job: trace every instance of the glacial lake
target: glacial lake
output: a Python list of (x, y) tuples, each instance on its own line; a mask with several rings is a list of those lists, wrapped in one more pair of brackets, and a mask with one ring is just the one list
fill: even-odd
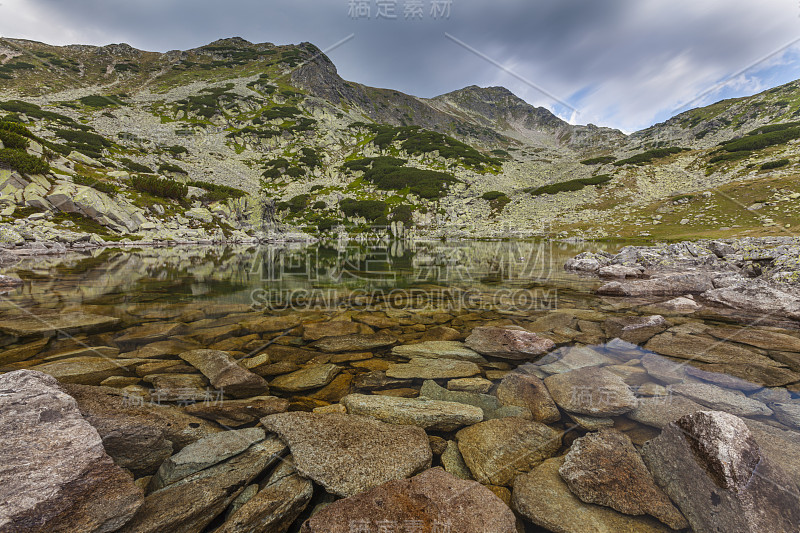
[[(702, 308), (695, 312), (670, 312), (656, 305), (667, 298), (641, 300), (601, 297), (594, 293), (604, 280), (564, 271), (564, 263), (582, 251), (616, 251), (620, 245), (542, 241), (498, 242), (347, 242), (312, 244), (104, 249), (81, 254), (24, 258), (0, 272), (20, 277), (25, 285), (0, 296), (0, 371), (32, 368), (50, 373), (70, 383), (114, 386), (140, 401), (165, 401), (182, 407), (208, 396), (209, 385), (177, 357), (182, 350), (204, 348), (223, 350), (270, 383), (270, 394), (289, 399), (291, 410), (309, 410), (338, 403), (348, 393), (417, 397), (425, 378), (389, 379), (386, 370), (409, 360), (393, 352), (393, 347), (429, 341), (463, 341), (476, 327), (517, 326), (554, 341), (558, 348), (541, 358), (514, 360), (488, 356), (479, 359), (480, 376), (493, 383), (490, 396), (507, 373), (517, 370), (543, 378), (581, 368), (600, 366), (620, 377), (645, 407), (626, 414), (611, 416), (573, 416), (562, 409), (559, 421), (548, 424), (563, 433), (562, 454), (576, 438), (604, 426), (619, 429), (638, 447), (658, 435), (669, 416), (681, 417), (689, 405), (730, 412), (745, 419), (760, 444), (800, 484), (799, 420), (781, 406), (796, 401), (800, 387), (800, 331), (791, 323), (748, 326), (748, 318), (719, 309)], [(393, 341), (380, 346), (323, 349), (323, 340), (340, 336), (387, 334)], [(284, 379), (297, 371), (321, 365), (334, 365), (337, 378), (310, 385)], [(625, 320), (662, 315), (663, 321), (624, 342), (615, 337), (625, 333)], [(432, 376), (445, 400), (449, 378)], [(604, 391), (579, 391), (602, 404)], [(433, 435), (452, 440), (454, 432), (434, 431)], [(275, 316), (276, 327), (259, 326)], [(307, 325), (334, 322), (313, 330)]]

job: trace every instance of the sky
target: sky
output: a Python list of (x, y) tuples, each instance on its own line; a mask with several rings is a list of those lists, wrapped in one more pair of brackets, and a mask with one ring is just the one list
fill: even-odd
[(292, 43), (311, 42), (328, 54), (343, 78), (373, 86), (391, 88), (422, 97), (431, 97), (471, 85), (504, 86), (531, 104), (546, 107), (570, 123), (606, 125), (632, 133), (688, 109), (732, 97), (748, 95), (800, 78), (800, 0), (225, 0), (0, 0), (0, 36), (38, 40), (54, 45), (127, 43), (139, 49), (158, 51), (194, 48), (224, 37), (239, 36), (253, 42)]

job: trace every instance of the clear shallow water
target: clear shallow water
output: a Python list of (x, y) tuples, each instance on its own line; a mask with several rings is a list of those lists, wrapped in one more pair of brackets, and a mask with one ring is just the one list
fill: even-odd
[[(119, 322), (87, 331), (53, 331), (49, 341), (23, 357), (3, 355), (34, 344), (42, 335), (19, 338), (7, 333), (0, 336), (0, 369), (45, 368), (54, 361), (69, 361), (76, 349), (112, 348), (112, 359), (136, 356), (137, 351), (160, 342), (175, 340), (227, 351), (246, 364), (266, 354), (270, 364), (252, 367), (269, 381), (302, 368), (334, 362), (347, 379), (301, 391), (271, 389), (271, 394), (289, 398), (293, 409), (307, 410), (336, 402), (348, 392), (415, 397), (424, 380), (377, 384), (364, 378), (406, 361), (392, 353), (390, 347), (378, 347), (352, 360), (317, 351), (301, 327), (258, 333), (236, 326), (260, 316), (298, 317), (299, 322), (350, 320), (397, 337), (399, 345), (440, 338), (442, 326), (456, 331), (462, 340), (476, 327), (485, 325), (520, 326), (555, 340), (560, 348), (525, 369), (543, 378), (572, 368), (602, 366), (620, 376), (635, 394), (657, 410), (667, 411), (677, 397), (742, 416), (753, 422), (782, 430), (797, 430), (797, 421), (778, 414), (775, 404), (797, 401), (800, 355), (785, 344), (770, 346), (773, 332), (800, 340), (796, 328), (755, 328), (710, 309), (693, 314), (664, 314), (667, 324), (652, 336), (672, 335), (675, 342), (662, 342), (659, 369), (642, 363), (654, 354), (650, 338), (639, 341), (639, 346), (614, 341), (608, 320), (615, 318), (649, 316), (660, 312), (648, 302), (596, 297), (593, 292), (602, 282), (596, 278), (564, 272), (563, 263), (578, 253), (604, 247), (541, 242), (462, 242), (458, 243), (344, 243), (338, 246), (186, 247), (94, 251), (91, 255), (29, 258), (1, 272), (22, 277), (24, 286), (0, 297), (0, 325), (10, 317), (49, 322), (53, 316), (79, 313), (113, 317)], [(659, 433), (654, 416), (614, 416), (583, 419), (564, 414), (553, 426), (564, 431), (564, 451), (573, 440), (590, 429), (613, 425), (639, 446)], [(179, 399), (159, 393), (159, 383), (130, 368), (111, 372), (111, 382), (120, 387), (137, 381), (131, 392)], [(481, 366), (481, 375), (495, 384), (522, 363), (489, 358)], [(800, 482), (800, 450), (778, 445), (771, 452), (780, 455)], [(118, 340), (145, 326), (178, 325), (173, 331), (124, 342)], [(575, 390), (575, 394), (591, 402), (606, 403), (608, 390)], [(71, 375), (70, 381), (96, 385), (102, 380)], [(743, 342), (735, 332), (755, 332), (757, 339)], [(299, 348), (314, 358), (288, 355), (286, 350)], [(698, 391), (679, 387), (687, 383), (713, 388)], [(177, 353), (166, 353), (153, 360), (177, 360)], [(203, 384), (188, 395), (202, 398)], [(681, 376), (675, 380), (663, 376), (674, 372)], [(131, 383), (113, 379), (128, 377)]]

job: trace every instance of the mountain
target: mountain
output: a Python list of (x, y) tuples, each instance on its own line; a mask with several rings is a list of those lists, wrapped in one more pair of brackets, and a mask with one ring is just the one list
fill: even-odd
[[(317, 235), (343, 222), (350, 232), (399, 221), (423, 236), (483, 236), (532, 235), (549, 232), (588, 237), (616, 237), (773, 232), (794, 222), (794, 209), (762, 210), (795, 194), (796, 139), (800, 138), (800, 85), (795, 82), (755, 95), (684, 112), (665, 122), (628, 136), (612, 128), (568, 124), (544, 108), (532, 106), (502, 87), (468, 87), (433, 98), (421, 98), (389, 89), (374, 88), (342, 79), (330, 59), (311, 43), (284, 46), (230, 37), (188, 51), (146, 52), (125, 45), (55, 47), (43, 43), (0, 38), (0, 138), (5, 146), (0, 165), (0, 222), (26, 219), (37, 209), (63, 222), (95, 229), (106, 238), (179, 237), (189, 230), (207, 234), (253, 234), (264, 219)], [(52, 202), (65, 187), (69, 194), (87, 194), (116, 214), (90, 216), (97, 208), (66, 214)], [(29, 176), (37, 166), (21, 156), (45, 155), (49, 168), (38, 181)], [(738, 190), (742, 184), (759, 193), (748, 196)]]

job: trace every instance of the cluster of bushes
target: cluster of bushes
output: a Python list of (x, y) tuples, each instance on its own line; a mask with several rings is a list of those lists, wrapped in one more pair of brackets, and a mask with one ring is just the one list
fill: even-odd
[(301, 151), (301, 155), (298, 160), (300, 164), (301, 164), (309, 169), (317, 168), (322, 166), (322, 162), (320, 157), (317, 151), (312, 148), (304, 147)]
[(506, 197), (506, 194), (502, 192), (498, 191), (488, 191), (482, 195), (482, 199), (489, 201), (491, 201), (499, 199), (503, 197)]
[(80, 103), (86, 106), (98, 108), (110, 106), (116, 106), (125, 105), (116, 97), (112, 96), (94, 95), (79, 98)]
[(250, 88), (258, 90), (267, 94), (273, 94), (278, 88), (270, 83), (270, 74), (261, 74), (258, 79), (258, 80), (251, 82), (247, 85)]
[(536, 196), (544, 194), (556, 194), (560, 192), (572, 192), (581, 190), (587, 186), (601, 185), (610, 181), (613, 177), (607, 173), (602, 175), (595, 176), (588, 178), (582, 178), (544, 186), (528, 190), (532, 195)]
[(710, 164), (714, 164), (725, 161), (734, 161), (748, 158), (753, 153), (749, 151), (739, 151), (735, 152), (724, 153), (717, 155), (708, 160)]
[(760, 166), (761, 170), (768, 170), (780, 168), (786, 166), (790, 164), (790, 160), (786, 159), (782, 159), (774, 161), (768, 162)]
[(140, 66), (135, 63), (118, 63), (114, 65), (114, 70), (117, 72), (129, 72), (138, 73), (140, 70)]
[(317, 121), (306, 117), (302, 117), (294, 121), (294, 124), (285, 126), (281, 126), (282, 129), (291, 133), (298, 133), (312, 130)]
[(177, 145), (172, 145), (174, 146), (165, 147), (164, 150), (175, 156), (186, 153), (188, 153), (188, 149), (183, 146)]
[(224, 97), (231, 98), (237, 97), (234, 93), (228, 92), (235, 86), (231, 82), (222, 87), (201, 89), (200, 92), (205, 94), (193, 96), (187, 98), (176, 102), (178, 110), (183, 111), (187, 113), (192, 112), (201, 117), (209, 119), (218, 113), (218, 109), (219, 99)]
[(24, 150), (29, 146), (29, 140), (25, 137), (17, 133), (1, 128), (0, 129), (0, 140), (5, 148)]
[(589, 166), (594, 165), (600, 165), (614, 163), (617, 159), (613, 156), (602, 156), (598, 157), (592, 158), (580, 161), (581, 164)]
[(88, 131), (78, 130), (59, 129), (55, 131), (56, 136), (66, 141), (66, 146), (95, 159), (102, 157), (103, 150), (113, 145), (109, 140), (95, 133)]
[(12, 100), (5, 102), (0, 102), (0, 109), (12, 113), (17, 113), (24, 114), (31, 118), (52, 120), (78, 129), (77, 123), (70, 117), (54, 112), (41, 109), (38, 105), (18, 100)]
[(132, 172), (142, 173), (146, 173), (148, 174), (153, 172), (152, 168), (145, 165), (139, 163), (128, 158), (121, 158), (120, 163), (128, 170)]
[(38, 158), (28, 154), (24, 151), (18, 149), (8, 148), (4, 148), (0, 150), (0, 166), (12, 169), (24, 174), (46, 174), (49, 170), (49, 166), (43, 158)]
[(232, 198), (240, 198), (246, 195), (247, 193), (239, 189), (227, 186), (214, 184), (208, 182), (193, 180), (188, 183), (189, 186), (200, 188), (206, 191), (203, 200), (210, 202), (223, 201)]
[(189, 174), (183, 169), (177, 165), (169, 163), (161, 163), (158, 168), (159, 173), (167, 173), (165, 172), (184, 174)]
[(360, 216), (371, 222), (387, 222), (386, 217), (388, 210), (388, 206), (385, 202), (377, 200), (357, 200), (349, 198), (345, 198), (340, 201), (339, 207), (348, 218)]
[(359, 170), (364, 172), (364, 179), (374, 184), (380, 189), (400, 191), (406, 189), (420, 197), (429, 199), (442, 197), (448, 186), (458, 181), (449, 173), (419, 169), (405, 166), (406, 160), (392, 157), (377, 157), (356, 160), (345, 163), (342, 168), (349, 170)]
[(157, 197), (180, 200), (185, 198), (188, 193), (188, 186), (173, 180), (165, 179), (152, 175), (135, 175), (130, 178), (130, 185), (137, 191), (150, 194)]
[(230, 138), (234, 138), (241, 135), (253, 135), (260, 138), (271, 138), (277, 136), (281, 134), (280, 130), (268, 128), (269, 129), (262, 129), (256, 128), (252, 126), (247, 126), (235, 132), (228, 133), (226, 137)]
[(668, 148), (660, 148), (652, 149), (623, 160), (617, 161), (613, 164), (616, 166), (620, 166), (632, 164), (641, 165), (651, 163), (653, 160), (662, 158), (688, 150), (684, 148), (674, 147), (670, 147)]
[(76, 184), (90, 187), (106, 194), (115, 194), (118, 192), (118, 188), (114, 185), (110, 183), (104, 182), (78, 174), (73, 177), (73, 182)]
[(28, 70), (35, 69), (36, 65), (20, 61), (15, 61), (0, 66), (0, 74), (4, 80), (13, 78), (10, 75), (17, 71), (22, 70)]
[(423, 129), (418, 126), (395, 127), (386, 125), (355, 122), (350, 125), (351, 128), (364, 128), (376, 134), (371, 143), (383, 151), (393, 143), (399, 140), (402, 149), (411, 154), (418, 155), (428, 154), (438, 151), (439, 155), (445, 158), (457, 160), (465, 166), (479, 171), (483, 171), (490, 167), (502, 165), (502, 159), (485, 155), (470, 146), (451, 137), (435, 132)]
[(301, 111), (296, 107), (292, 106), (276, 106), (267, 109), (262, 112), (260, 116), (263, 120), (288, 119), (301, 115)]
[(304, 60), (303, 56), (299, 50), (295, 48), (283, 51), (280, 57), (280, 62), (288, 64), (288, 66), (293, 67), (297, 66)]
[(722, 150), (729, 152), (750, 151), (763, 149), (774, 145), (783, 144), (791, 140), (800, 138), (800, 126), (797, 126), (798, 123), (789, 123), (767, 126), (751, 131), (747, 136), (722, 143)]
[(310, 200), (310, 194), (302, 194), (294, 197), (287, 201), (281, 202), (277, 204), (277, 209), (281, 211), (288, 209), (292, 213), (298, 213), (302, 211), (307, 208)]

